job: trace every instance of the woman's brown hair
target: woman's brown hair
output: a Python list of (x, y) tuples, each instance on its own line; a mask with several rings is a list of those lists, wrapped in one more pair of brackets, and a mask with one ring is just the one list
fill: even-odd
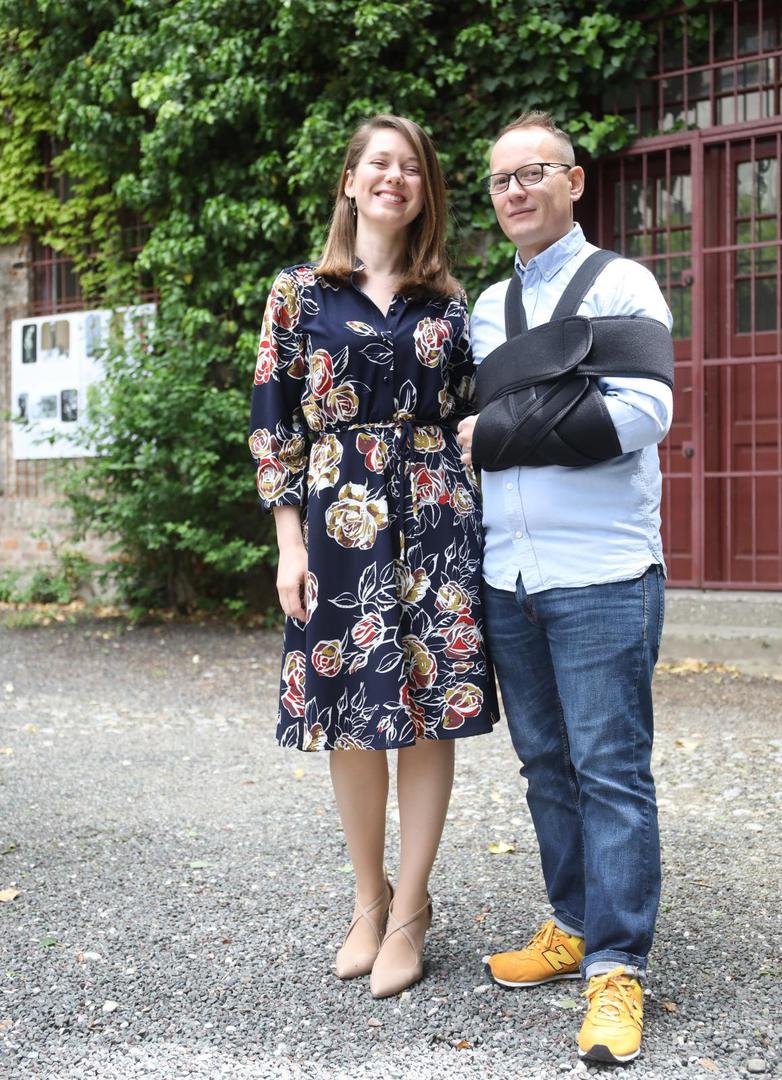
[(460, 293), (460, 286), (450, 273), (445, 245), (447, 218), (446, 187), (432, 139), (412, 120), (382, 113), (361, 124), (354, 133), (349, 143), (335, 194), (335, 203), (326, 244), (315, 274), (345, 284), (355, 268), (356, 218), (344, 190), (348, 172), (355, 169), (374, 133), (389, 128), (399, 132), (410, 144), (418, 159), (422, 179), (423, 207), (419, 215), (409, 226), (407, 260), (398, 288), (399, 293), (410, 295), (452, 296)]

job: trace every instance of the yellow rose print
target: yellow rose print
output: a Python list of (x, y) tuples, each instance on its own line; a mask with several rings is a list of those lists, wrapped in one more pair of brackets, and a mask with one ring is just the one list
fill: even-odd
[(342, 486), (338, 493), (338, 500), (329, 507), (326, 513), (327, 535), (343, 547), (367, 550), (373, 546), (379, 530), (385, 529), (388, 525), (388, 507), (385, 497), (371, 498), (366, 485), (349, 483)]

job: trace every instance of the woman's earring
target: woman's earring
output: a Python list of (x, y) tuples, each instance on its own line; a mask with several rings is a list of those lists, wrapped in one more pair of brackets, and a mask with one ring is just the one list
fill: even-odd
[(352, 212), (355, 218), (357, 215), (357, 208), (356, 201), (354, 197), (349, 197), (348, 199)]

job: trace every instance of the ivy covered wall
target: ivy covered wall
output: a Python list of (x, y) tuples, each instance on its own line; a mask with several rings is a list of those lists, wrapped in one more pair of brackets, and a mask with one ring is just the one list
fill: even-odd
[[(594, 154), (623, 146), (633, 134), (619, 117), (601, 115), (598, 104), (605, 84), (638, 77), (650, 60), (656, 25), (639, 19), (680, 5), (619, 0), (604, 4), (572, 0), (117, 0), (0, 0), (0, 243), (33, 234), (77, 260), (88, 303), (127, 303), (150, 287), (160, 296), (154, 350), (136, 358), (112, 357), (92, 436), (101, 451), (68, 485), (79, 524), (118, 537), (116, 571), (124, 593), (134, 604), (193, 606), (226, 600), (271, 603), (269, 568), (275, 553), (268, 521), (257, 510), (244, 432), (257, 333), (268, 287), (278, 268), (319, 253), (346, 138), (359, 119), (381, 110), (412, 116), (434, 134), (452, 194), (452, 250), (458, 275), (473, 298), (484, 284), (507, 273), (510, 249), (496, 228), (490, 203), (477, 186), (494, 133), (524, 107), (545, 107), (570, 129), (582, 150)], [(134, 261), (124, 253), (118, 223), (122, 214), (137, 213), (150, 226), (144, 248)], [(62, 202), (43, 179), (42, 145), (55, 140), (54, 176), (66, 176), (69, 198)]]

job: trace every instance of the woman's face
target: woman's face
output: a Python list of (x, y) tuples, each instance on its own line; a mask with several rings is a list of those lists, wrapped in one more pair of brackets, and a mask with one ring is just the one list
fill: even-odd
[(368, 224), (392, 231), (406, 228), (420, 213), (424, 205), (423, 184), (419, 160), (412, 146), (402, 134), (390, 127), (374, 131), (354, 170), (349, 170), (345, 188), (346, 196), (355, 199), (357, 214)]

